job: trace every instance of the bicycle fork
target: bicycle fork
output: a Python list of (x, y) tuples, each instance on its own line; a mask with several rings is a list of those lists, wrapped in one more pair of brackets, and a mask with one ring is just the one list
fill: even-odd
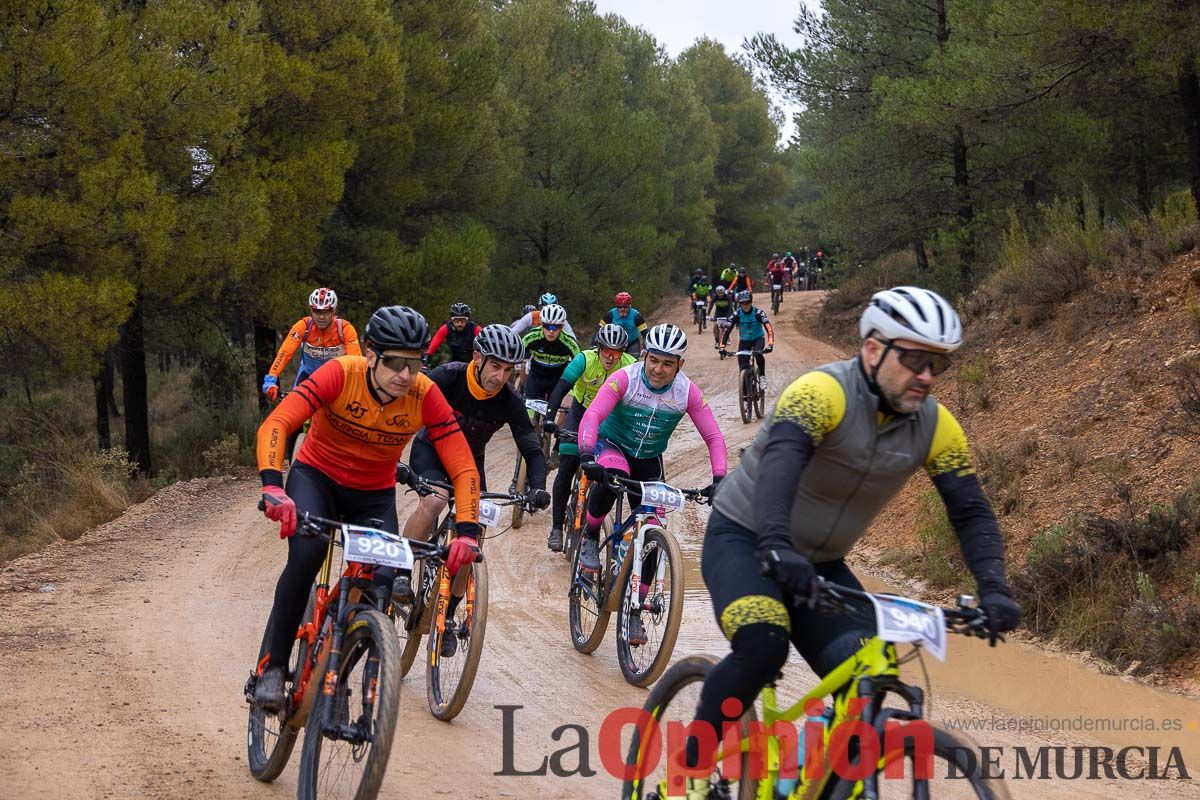
[(643, 589), (642, 573), (646, 530), (653, 528), (662, 530), (655, 518), (650, 523), (639, 525), (633, 543), (633, 557), (630, 576), (629, 610), (634, 613), (645, 611), (658, 614), (660, 610), (650, 598), (656, 598), (663, 595), (665, 591), (666, 560), (660, 552), (658, 556), (653, 584), (653, 593), (648, 585)]

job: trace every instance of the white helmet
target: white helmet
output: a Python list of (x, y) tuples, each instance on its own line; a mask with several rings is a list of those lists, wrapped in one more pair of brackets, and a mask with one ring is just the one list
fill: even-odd
[(559, 325), (564, 325), (567, 320), (567, 312), (561, 305), (555, 304), (551, 304), (543, 307), (540, 312), (540, 320), (542, 324)]
[(918, 287), (903, 286), (874, 293), (860, 320), (860, 338), (865, 339), (874, 331), (887, 340), (902, 339), (914, 341), (933, 349), (945, 352), (954, 351), (962, 345), (962, 326), (959, 316), (947, 301), (935, 292)]
[(318, 288), (311, 293), (309, 299), (310, 308), (318, 311), (332, 309), (336, 308), (338, 302), (336, 293), (332, 289), (326, 288)]
[(683, 330), (674, 324), (667, 323), (654, 326), (648, 332), (646, 338), (646, 350), (665, 355), (682, 357), (687, 350), (687, 337)]

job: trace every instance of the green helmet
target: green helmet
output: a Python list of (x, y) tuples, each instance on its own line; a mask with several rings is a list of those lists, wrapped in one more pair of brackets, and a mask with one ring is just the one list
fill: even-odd
[(792, 252), (790, 251), (786, 251), (786, 257), (790, 257), (792, 256)]

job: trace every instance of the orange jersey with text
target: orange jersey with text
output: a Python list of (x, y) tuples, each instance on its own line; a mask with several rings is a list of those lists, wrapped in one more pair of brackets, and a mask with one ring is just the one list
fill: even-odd
[(455, 488), (456, 518), (459, 522), (478, 522), (480, 478), (468, 444), (442, 391), (424, 374), (415, 375), (408, 394), (382, 405), (369, 390), (367, 358), (360, 356), (342, 356), (326, 363), (284, 398), (259, 429), (257, 439), (258, 471), (281, 471), (287, 439), (311, 417), (313, 421), (296, 459), (323, 472), (342, 487), (365, 490), (377, 490), (395, 487), (395, 468), (411, 438), (423, 427), (429, 431), (429, 437)]
[(288, 332), (268, 372), (272, 376), (278, 377), (299, 349), (302, 354), (298, 374), (312, 374), (325, 362), (344, 355), (362, 356), (362, 352), (357, 332), (353, 325), (337, 316), (324, 331), (315, 325), (311, 317), (304, 317), (297, 321)]

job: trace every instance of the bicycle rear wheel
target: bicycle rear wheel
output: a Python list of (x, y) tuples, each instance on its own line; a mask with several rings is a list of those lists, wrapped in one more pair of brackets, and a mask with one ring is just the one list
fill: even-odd
[(739, 407), (742, 419), (744, 424), (748, 424), (752, 421), (752, 417), (754, 409), (754, 402), (753, 393), (755, 388), (753, 385), (754, 378), (751, 370), (747, 368), (742, 370), (739, 375)]
[[(360, 800), (376, 798), (381, 786), (391, 750), (398, 710), (401, 681), (398, 644), (392, 623), (383, 613), (373, 609), (357, 611), (344, 635), (336, 685), (331, 696), (322, 692), (316, 697), (306, 733), (301, 762), (298, 797), (302, 800), (350, 797)], [(321, 691), (317, 681), (313, 691)]]
[[(686, 658), (674, 664), (652, 688), (643, 706), (643, 711), (657, 723), (656, 735), (665, 748), (667, 724), (672, 720), (686, 724), (692, 721), (705, 677), (718, 660), (711, 656), (698, 655)], [(672, 754), (661, 751), (656, 764), (648, 770), (642, 760), (656, 749), (642, 729), (635, 729), (626, 751), (625, 765), (628, 775), (622, 786), (622, 800), (664, 800), (666, 796), (666, 765)], [(718, 761), (710, 778), (711, 786), (710, 797), (729, 797), (741, 800), (754, 800), (757, 789), (757, 780), (737, 781), (725, 778), (721, 771), (723, 764)], [(742, 736), (748, 735), (748, 723), (757, 718), (752, 705), (741, 718)], [(749, 753), (741, 756), (741, 774), (746, 775), (751, 767)], [(643, 753), (643, 742), (648, 749)], [(637, 773), (646, 773), (639, 779)]]
[[(924, 796), (941, 800), (965, 800), (971, 798), (982, 800), (1008, 800), (1009, 795), (1001, 780), (988, 779), (984, 774), (978, 758), (973, 755), (979, 750), (944, 730), (933, 725), (933, 758), (928, 781), (924, 781)], [(916, 764), (921, 763), (917, 758), (913, 739), (905, 739), (903, 778), (883, 777), (884, 759), (880, 762), (878, 788), (881, 800), (919, 797), (917, 790), (918, 783), (914, 778)], [(853, 796), (858, 785), (854, 781), (840, 780), (826, 794), (833, 800), (845, 800)]]
[[(460, 713), (469, 696), (481, 658), (484, 643), (488, 606), (488, 580), (486, 562), (480, 561), (471, 564), (466, 595), (458, 605), (453, 617), (447, 617), (444, 631), (439, 632), (433, 624), (428, 638), (427, 697), (431, 713), (439, 720), (450, 721)], [(451, 656), (443, 656), (442, 651), (443, 637), (456, 636), (455, 653)]]
[[(299, 734), (299, 727), (289, 720), (290, 711), (287, 707), (282, 711), (272, 715), (251, 702), (247, 731), (247, 763), (253, 777), (264, 782), (271, 782), (282, 772), (289, 760)], [(308, 658), (309, 646), (308, 640), (298, 637), (294, 641), (289, 679), (285, 687), (285, 696), (290, 700), (296, 689), (295, 685)], [(310, 590), (308, 602), (301, 624), (302, 629), (312, 618), (315, 600), (315, 588)], [(270, 622), (264, 632), (259, 653), (259, 663), (266, 654), (271, 631)]]
[(782, 296), (782, 291), (777, 292), (773, 290), (772, 295), (772, 314), (778, 314)]
[[(618, 610), (617, 651), (619, 665), (627, 682), (638, 687), (648, 686), (660, 676), (669, 662), (679, 631), (684, 599), (684, 566), (681, 552), (675, 538), (666, 530), (650, 529), (644, 537), (642, 565), (634, 564), (629, 576), (622, 582)], [(645, 574), (639, 588), (641, 611), (639, 616), (646, 633), (646, 643), (634, 646), (629, 642), (632, 577), (634, 568)], [(655, 573), (645, 573), (644, 564), (659, 565), (661, 559), (667, 559), (661, 590), (656, 584)]]
[[(602, 642), (609, 623), (608, 594), (606, 590), (606, 578), (614, 568), (609, 547), (605, 547), (601, 557), (601, 571), (594, 574), (583, 571), (579, 563), (579, 555), (582, 532), (579, 533), (571, 562), (571, 580), (568, 590), (568, 612), (569, 630), (573, 646), (579, 653), (592, 653)], [(599, 540), (605, 541), (611, 533), (611, 522), (605, 518)]]

